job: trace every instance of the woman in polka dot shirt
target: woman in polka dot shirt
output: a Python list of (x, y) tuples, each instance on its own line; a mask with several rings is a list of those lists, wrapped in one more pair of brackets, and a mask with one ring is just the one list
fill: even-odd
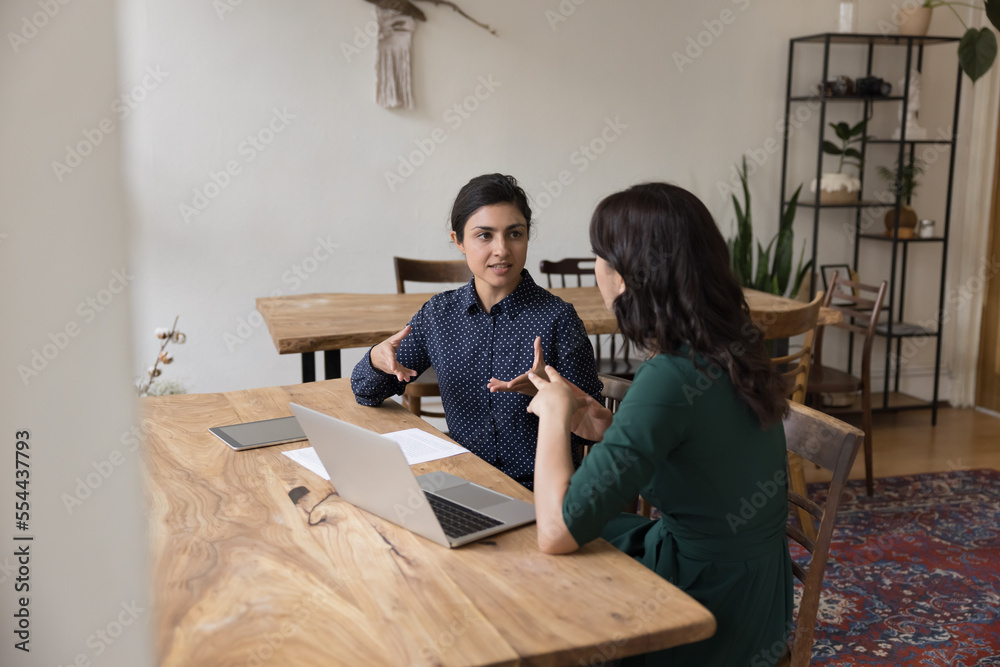
[[(452, 240), (465, 256), (474, 278), (463, 287), (433, 296), (415, 315), (403, 330), (371, 349), (352, 372), (352, 388), (360, 405), (377, 406), (390, 396), (402, 394), (407, 384), (432, 365), (437, 373), (450, 435), (458, 442), (523, 485), (532, 489), (538, 419), (526, 411), (535, 389), (526, 376), (529, 369), (544, 373), (544, 364), (550, 364), (577, 388), (578, 395), (589, 403), (577, 431), (587, 433), (588, 423), (610, 421), (610, 414), (603, 406), (592, 346), (574, 307), (536, 285), (524, 267), (532, 214), (525, 194), (513, 177), (492, 173), (472, 179), (458, 194), (451, 213)], [(581, 446), (589, 442), (575, 435), (570, 439), (573, 465), (579, 465)]]

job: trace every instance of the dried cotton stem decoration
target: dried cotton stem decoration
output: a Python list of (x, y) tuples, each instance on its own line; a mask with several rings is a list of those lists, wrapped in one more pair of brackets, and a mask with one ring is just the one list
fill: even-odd
[(182, 344), (186, 342), (186, 335), (177, 329), (178, 315), (170, 329), (160, 328), (155, 329), (154, 333), (157, 338), (162, 341), (157, 357), (153, 365), (147, 369), (145, 379), (137, 385), (139, 396), (175, 394), (185, 393), (183, 388), (178, 382), (167, 380), (157, 380), (162, 374), (159, 365), (170, 365), (174, 360), (172, 354), (165, 349), (171, 343)]

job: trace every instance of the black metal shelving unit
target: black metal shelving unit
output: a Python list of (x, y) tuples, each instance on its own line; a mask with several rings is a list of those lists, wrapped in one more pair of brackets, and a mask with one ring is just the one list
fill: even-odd
[[(936, 425), (940, 381), (942, 338), (940, 324), (944, 322), (945, 282), (955, 166), (955, 152), (963, 71), (956, 65), (955, 94), (951, 136), (946, 138), (912, 140), (906, 138), (906, 121), (912, 69), (922, 72), (924, 47), (957, 43), (960, 38), (953, 37), (824, 33), (790, 39), (786, 95), (781, 192), (781, 201), (787, 206), (789, 132), (792, 104), (796, 102), (811, 102), (819, 104), (819, 127), (817, 140), (816, 183), (820, 182), (823, 171), (822, 144), (827, 125), (826, 118), (828, 104), (861, 105), (863, 114), (859, 119), (872, 117), (875, 104), (901, 104), (900, 139), (871, 138), (863, 136), (860, 151), (864, 157), (858, 177), (863, 184), (868, 145), (898, 145), (897, 164), (913, 163), (917, 146), (930, 144), (949, 149), (949, 166), (943, 230), (942, 236), (930, 238), (900, 238), (898, 221), (890, 236), (866, 232), (870, 219), (862, 220), (862, 212), (871, 208), (884, 208), (893, 202), (861, 200), (850, 204), (820, 204), (820, 187), (811, 202), (799, 202), (799, 206), (812, 211), (813, 224), (812, 261), (812, 285), (817, 285), (818, 245), (820, 219), (825, 210), (854, 210), (854, 248), (852, 265), (857, 271), (862, 240), (891, 244), (885, 321), (877, 328), (877, 334), (886, 337), (884, 385), (880, 405), (872, 407), (877, 410), (932, 409), (932, 425)], [(898, 47), (905, 55), (905, 77), (903, 90), (888, 96), (827, 96), (825, 86), (819, 86), (819, 95), (793, 95), (793, 76), (797, 48), (822, 50), (822, 81), (828, 81), (832, 45), (847, 45), (868, 50), (864, 76), (879, 75), (873, 69), (876, 46)], [(941, 265), (936, 326), (932, 329), (904, 321), (904, 303), (909, 245), (914, 244), (939, 244), (941, 248)], [(900, 359), (904, 338), (934, 339), (935, 359), (933, 398), (929, 403), (900, 394)], [(849, 342), (847, 371), (851, 372), (854, 339), (852, 334)], [(897, 197), (894, 203), (897, 222), (903, 204), (910, 204)], [(896, 362), (893, 366), (894, 347)]]

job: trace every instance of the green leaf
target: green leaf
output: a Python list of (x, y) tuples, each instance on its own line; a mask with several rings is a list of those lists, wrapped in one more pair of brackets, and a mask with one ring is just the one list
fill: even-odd
[(997, 52), (997, 41), (993, 32), (988, 28), (978, 29), (970, 27), (960, 41), (958, 52), (961, 68), (970, 78), (974, 82), (989, 70), (995, 60)]
[(850, 157), (856, 158), (860, 160), (863, 159), (863, 155), (856, 149), (852, 148), (847, 148), (844, 152), (845, 156)]
[(822, 146), (824, 153), (834, 155), (841, 155), (843, 152), (841, 148), (835, 144), (829, 141), (824, 140)]
[(849, 133), (851, 137), (855, 137), (864, 133), (868, 119), (864, 119), (857, 124), (852, 128)]
[(794, 298), (798, 293), (801, 287), (802, 282), (812, 266), (812, 260), (811, 260), (803, 266), (804, 255), (806, 247), (805, 241), (803, 241), (800, 257), (796, 271), (796, 278), (792, 290), (788, 295), (790, 298)]
[(845, 122), (840, 122), (835, 124), (831, 123), (831, 126), (835, 129), (837, 136), (841, 139), (846, 141), (850, 136), (851, 129), (849, 125)]
[(766, 251), (762, 246), (759, 241), (757, 243), (758, 251), (756, 276), (753, 288), (762, 291), (768, 291), (767, 286), (770, 282), (768, 272), (769, 258), (771, 245), (774, 242), (773, 238)]
[(773, 293), (780, 295), (784, 293), (790, 280), (793, 257), (793, 231), (792, 227), (802, 186), (800, 185), (791, 198), (781, 220), (778, 233), (776, 237), (771, 275), (776, 282), (778, 291)]
[(993, 26), (1000, 30), (1000, 0), (985, 0), (985, 8), (986, 14)]

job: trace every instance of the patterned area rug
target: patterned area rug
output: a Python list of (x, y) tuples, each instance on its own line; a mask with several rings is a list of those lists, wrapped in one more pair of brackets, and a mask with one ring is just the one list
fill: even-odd
[[(970, 470), (877, 479), (873, 497), (866, 496), (863, 481), (850, 482), (840, 509), (820, 603), (812, 665), (849, 666), (876, 665), (945, 667), (1000, 666), (1000, 471)], [(810, 494), (824, 499), (826, 485), (810, 485)]]

